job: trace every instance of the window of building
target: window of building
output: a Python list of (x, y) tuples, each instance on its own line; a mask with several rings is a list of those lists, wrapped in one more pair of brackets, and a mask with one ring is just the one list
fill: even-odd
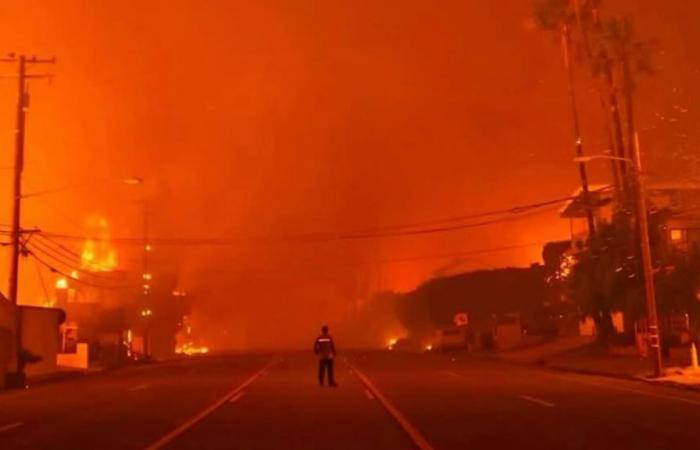
[(681, 229), (671, 229), (670, 232), (670, 238), (673, 243), (681, 243), (685, 242), (686, 238), (686, 231)]

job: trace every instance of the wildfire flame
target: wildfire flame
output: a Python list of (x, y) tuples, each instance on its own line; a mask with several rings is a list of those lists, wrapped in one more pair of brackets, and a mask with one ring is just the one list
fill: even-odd
[(82, 269), (94, 272), (108, 272), (113, 270), (118, 266), (118, 261), (116, 249), (112, 245), (110, 241), (109, 225), (107, 220), (103, 217), (93, 216), (88, 219), (88, 226), (89, 234), (83, 245), (81, 256), (81, 263)]

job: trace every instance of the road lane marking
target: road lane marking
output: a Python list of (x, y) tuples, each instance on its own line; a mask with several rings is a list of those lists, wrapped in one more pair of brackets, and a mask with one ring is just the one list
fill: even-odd
[(238, 393), (228, 401), (231, 403), (235, 403), (237, 401), (245, 395), (245, 391), (244, 393), (243, 391)]
[(366, 387), (381, 404), (384, 408), (394, 419), (401, 427), (405, 431), (409, 437), (420, 450), (434, 450), (433, 446), (428, 442), (425, 438), (388, 399), (377, 389), (367, 376), (366, 376), (356, 368), (352, 367), (356, 376), (361, 380)]
[(370, 389), (365, 389), (365, 394), (369, 401), (370, 400), (375, 400), (375, 398), (373, 394), (368, 390)]
[(130, 392), (134, 392), (146, 389), (151, 385), (148, 384), (140, 384), (142, 385), (138, 385), (127, 390)]
[(241, 392), (259, 378), (263, 372), (269, 369), (279, 361), (272, 361), (252, 375), (242, 383), (227, 393), (205, 409), (165, 435), (149, 446), (144, 450), (157, 450), (162, 448), (205, 418)]
[(543, 374), (553, 378), (557, 378), (562, 380), (571, 381), (581, 384), (606, 388), (626, 392), (634, 393), (649, 397), (674, 401), (700, 406), (700, 401), (675, 396), (648, 392), (641, 390), (619, 386), (612, 385), (586, 380), (585, 381), (574, 377), (568, 377), (547, 373)]
[(530, 396), (524, 395), (519, 395), (518, 398), (537, 404), (548, 407), (552, 408), (555, 406), (553, 403)]
[(22, 422), (15, 422), (17, 423), (12, 423), (7, 425), (1, 426), (0, 427), (0, 433), (9, 431), (16, 428), (20, 427), (24, 425)]

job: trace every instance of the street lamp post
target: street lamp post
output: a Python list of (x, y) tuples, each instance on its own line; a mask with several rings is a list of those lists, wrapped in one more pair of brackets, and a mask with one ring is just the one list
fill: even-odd
[(660, 377), (663, 373), (663, 368), (658, 318), (653, 273), (653, 268), (649, 235), (649, 229), (644, 181), (642, 174), (639, 140), (638, 135), (635, 134), (634, 150), (632, 159), (605, 155), (596, 155), (576, 158), (576, 162), (583, 163), (598, 159), (617, 160), (631, 164), (635, 185), (639, 233), (646, 302), (649, 347), (655, 376)]

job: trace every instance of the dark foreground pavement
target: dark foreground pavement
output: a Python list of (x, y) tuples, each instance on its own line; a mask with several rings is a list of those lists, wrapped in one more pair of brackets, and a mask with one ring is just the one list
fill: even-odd
[(315, 379), (315, 360), (306, 354), (212, 356), (105, 373), (21, 391), (0, 393), (0, 450), (25, 449), (105, 450), (110, 449), (387, 449), (651, 449), (696, 448), (700, 442), (700, 394), (630, 381), (546, 371), (539, 369), (437, 355), (417, 355), (382, 353), (355, 353), (337, 363), (339, 388), (318, 388)]

